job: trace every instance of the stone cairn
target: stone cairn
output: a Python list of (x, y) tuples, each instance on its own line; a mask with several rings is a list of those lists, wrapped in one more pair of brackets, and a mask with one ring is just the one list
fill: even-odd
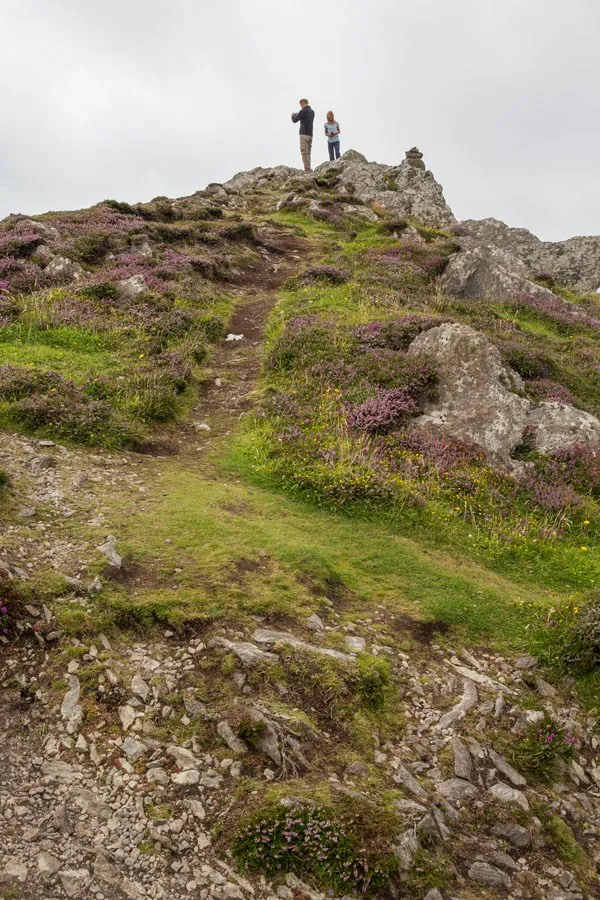
[(417, 147), (413, 147), (405, 152), (406, 159), (411, 166), (415, 168), (424, 169), (426, 168), (423, 159), (423, 153), (419, 151)]

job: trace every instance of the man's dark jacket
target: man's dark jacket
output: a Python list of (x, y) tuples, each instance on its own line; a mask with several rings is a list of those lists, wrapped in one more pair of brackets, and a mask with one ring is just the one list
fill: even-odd
[(315, 114), (313, 110), (310, 106), (307, 106), (302, 108), (299, 112), (293, 113), (291, 118), (294, 123), (300, 121), (299, 135), (313, 135), (313, 123)]

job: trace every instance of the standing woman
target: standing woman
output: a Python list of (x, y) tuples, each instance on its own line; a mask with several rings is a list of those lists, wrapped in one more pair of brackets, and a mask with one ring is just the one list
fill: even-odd
[(337, 121), (335, 121), (333, 112), (329, 111), (327, 114), (327, 120), (324, 126), (326, 136), (328, 141), (329, 159), (332, 160), (340, 158), (340, 143), (339, 136), (341, 132)]

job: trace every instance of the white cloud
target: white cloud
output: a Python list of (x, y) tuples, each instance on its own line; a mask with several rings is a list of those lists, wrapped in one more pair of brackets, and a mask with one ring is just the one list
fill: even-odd
[[(3, 0), (0, 11), (3, 51), (0, 61), (0, 214), (85, 206), (110, 196), (132, 201), (160, 194), (178, 196), (256, 165), (299, 164), (296, 131), (288, 119), (300, 95), (308, 95), (320, 121), (331, 107), (342, 125), (344, 150), (351, 146), (382, 162), (400, 161), (406, 148), (418, 143), (458, 217), (494, 216), (554, 239), (577, 233), (600, 233), (600, 182), (596, 169), (600, 132), (596, 96), (600, 72), (600, 8), (595, 0), (472, 0), (411, 0), (307, 0), (299, 5), (289, 0), (62, 0)], [(316, 131), (314, 157), (324, 160), (327, 150)]]

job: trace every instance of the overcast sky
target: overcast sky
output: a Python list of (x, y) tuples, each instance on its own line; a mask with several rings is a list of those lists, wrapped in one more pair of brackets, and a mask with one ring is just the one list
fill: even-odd
[[(320, 125), (327, 109), (333, 109), (342, 129), (342, 150), (352, 147), (380, 162), (399, 163), (408, 147), (418, 144), (458, 218), (495, 217), (553, 240), (577, 234), (600, 234), (600, 0), (287, 0), (0, 0), (0, 214), (84, 207), (109, 197), (134, 202), (160, 195), (181, 196), (254, 166), (299, 165), (297, 129), (289, 120), (300, 96), (308, 96)], [(324, 161), (327, 150), (318, 128), (312, 160)]]

